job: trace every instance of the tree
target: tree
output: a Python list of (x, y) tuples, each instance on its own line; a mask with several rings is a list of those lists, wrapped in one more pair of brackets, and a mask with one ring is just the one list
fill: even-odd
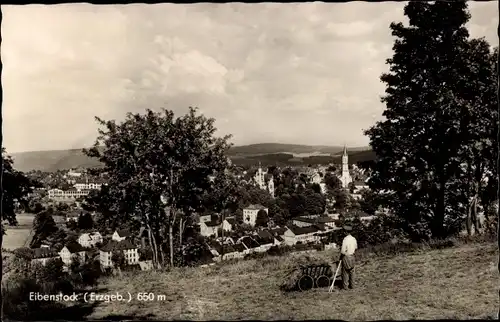
[[(442, 1), (430, 2), (410, 1), (405, 7), (405, 14), (409, 19), (409, 26), (405, 27), (402, 23), (391, 23), (392, 36), (397, 37), (393, 47), (394, 56), (386, 61), (390, 66), (390, 72), (381, 76), (381, 80), (386, 84), (386, 95), (381, 99), (386, 106), (384, 113), (385, 120), (379, 122), (364, 133), (369, 136), (372, 149), (377, 155), (368, 184), (378, 196), (381, 205), (392, 210), (404, 219), (405, 228), (415, 240), (425, 236), (430, 232), (436, 238), (446, 236), (446, 220), (460, 218), (466, 208), (456, 203), (456, 179), (463, 161), (460, 155), (464, 144), (469, 145), (469, 138), (464, 130), (467, 106), (473, 106), (475, 99), (484, 102), (479, 91), (474, 93), (471, 88), (478, 88), (469, 84), (478, 80), (477, 68), (469, 64), (471, 47), (465, 25), (470, 18), (465, 1), (446, 2)], [(476, 59), (489, 59), (484, 57)]]
[[(495, 146), (498, 131), (497, 78), (497, 65), (498, 47), (492, 52), (489, 44), (483, 39), (473, 39), (468, 43), (466, 60), (470, 70), (467, 76), (474, 80), (465, 84), (469, 87), (462, 94), (464, 102), (461, 107), (460, 124), (460, 132), (462, 136), (462, 143), (458, 158), (462, 161), (454, 188), (462, 193), (460, 202), (466, 204), (466, 226), (468, 233), (472, 235), (472, 228), (479, 233), (478, 209), (481, 202), (486, 210), (496, 198), (488, 198), (488, 190), (496, 185), (498, 152)], [(487, 197), (482, 200), (481, 196)]]
[(92, 217), (90, 213), (86, 212), (87, 213), (81, 214), (78, 218), (78, 228), (84, 230), (88, 230), (93, 228), (94, 224)]
[(126, 265), (126, 260), (123, 251), (120, 250), (116, 250), (112, 252), (111, 257), (113, 265), (114, 268), (118, 270), (118, 271), (121, 276), (121, 271)]
[(170, 249), (170, 265), (174, 265), (174, 253), (173, 249), (174, 228), (181, 217), (186, 216), (200, 208), (203, 194), (211, 186), (209, 176), (222, 170), (228, 165), (225, 153), (230, 147), (227, 141), (231, 136), (215, 137), (214, 119), (209, 119), (202, 115), (197, 115), (197, 108), (190, 108), (188, 114), (175, 118), (173, 111), (154, 112), (148, 109), (144, 115), (128, 113), (125, 121), (119, 124), (114, 121), (97, 120), (104, 129), (99, 129), (99, 136), (93, 148), (85, 151), (87, 155), (99, 159), (104, 165), (104, 171), (109, 177), (106, 199), (109, 203), (108, 210), (111, 214), (108, 221), (119, 222), (129, 222), (136, 226), (145, 225), (150, 233), (150, 246), (153, 251), (155, 265), (157, 265), (166, 248)]
[(258, 227), (266, 227), (269, 220), (269, 217), (266, 211), (262, 209), (258, 211), (256, 218), (255, 226)]
[(15, 213), (15, 207), (16, 203), (27, 204), (29, 200), (29, 194), (33, 192), (33, 187), (39, 186), (39, 184), (25, 176), (22, 172), (15, 170), (13, 166), (13, 161), (11, 157), (6, 154), (5, 148), (2, 148), (2, 192), (2, 206), (1, 211), (2, 219), (1, 223), (2, 227), (5, 222), (12, 226), (17, 224)]
[(35, 248), (40, 247), (41, 243), (47, 239), (50, 236), (58, 231), (58, 228), (52, 216), (49, 211), (44, 211), (37, 214), (33, 221), (33, 228), (34, 236), (30, 244), (30, 248)]
[(378, 208), (377, 205), (376, 194), (372, 191), (369, 189), (364, 189), (360, 192), (362, 197), (360, 201), (359, 202), (361, 210), (365, 212), (370, 215), (374, 215)]

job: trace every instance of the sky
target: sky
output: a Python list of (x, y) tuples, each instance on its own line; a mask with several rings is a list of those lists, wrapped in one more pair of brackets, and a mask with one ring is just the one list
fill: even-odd
[[(170, 109), (178, 115), (186, 114), (189, 106), (197, 106), (205, 116), (215, 118), (218, 135), (233, 134), (232, 142), (237, 145), (272, 142), (297, 144), (365, 146), (370, 141), (362, 133), (382, 117), (384, 106), (379, 102), (385, 88), (378, 78), (387, 70), (386, 59), (392, 56), (393, 39), (388, 25), (393, 21), (406, 21), (403, 12), (404, 3), (395, 2), (375, 3), (360, 2), (342, 3), (309, 2), (290, 4), (267, 3), (261, 4), (141, 4), (100, 6), (88, 4), (2, 6), (3, 18), (1, 29), (2, 34), (3, 144), (8, 153), (31, 151), (82, 148), (95, 143), (98, 126), (94, 117), (123, 120), (127, 112), (142, 113), (148, 108), (153, 110)], [(498, 2), (469, 3), (471, 18), (468, 26), (471, 37), (485, 37), (493, 45), (497, 45)]]

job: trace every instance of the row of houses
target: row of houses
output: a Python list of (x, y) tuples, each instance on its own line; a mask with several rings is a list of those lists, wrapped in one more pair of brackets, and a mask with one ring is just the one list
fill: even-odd
[[(67, 244), (58, 252), (46, 246), (43, 246), (39, 248), (33, 249), (32, 263), (38, 262), (44, 265), (50, 260), (60, 258), (66, 266), (70, 265), (75, 257), (80, 257), (83, 261), (91, 249), (103, 243), (103, 236), (97, 231), (82, 233), (76, 242), (72, 242)], [(112, 257), (115, 252), (122, 252), (127, 265), (140, 265), (142, 269), (147, 269), (151, 267), (150, 263), (146, 260), (141, 262), (139, 254), (140, 245), (135, 244), (131, 234), (129, 230), (118, 230), (113, 233), (110, 240), (105, 243), (99, 249), (99, 261), (102, 269), (113, 267), (113, 262)]]
[(266, 252), (272, 247), (282, 245), (284, 241), (282, 237), (287, 228), (276, 228), (274, 229), (264, 229), (241, 237), (235, 236), (230, 236), (223, 238), (218, 238), (214, 240), (208, 240), (207, 245), (213, 256), (215, 261), (226, 260), (240, 258), (252, 253)]
[[(218, 215), (204, 215), (199, 217), (200, 235), (207, 237), (214, 236), (218, 237), (218, 231), (222, 229), (229, 232), (234, 230), (236, 225), (236, 221), (235, 217), (227, 217), (223, 222)], [(269, 212), (269, 209), (261, 205), (251, 205), (244, 208), (243, 211), (243, 222), (248, 225), (254, 227), (256, 224), (259, 211), (264, 211), (268, 216)]]

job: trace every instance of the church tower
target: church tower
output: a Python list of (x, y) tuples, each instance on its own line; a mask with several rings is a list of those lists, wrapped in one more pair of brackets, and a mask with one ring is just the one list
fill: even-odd
[(343, 189), (348, 187), (348, 186), (352, 181), (352, 179), (349, 172), (348, 160), (347, 149), (345, 145), (344, 144), (344, 149), (342, 157), (342, 172), (340, 180), (341, 180)]
[(260, 162), (259, 163), (259, 167), (255, 175), (254, 179), (260, 189), (266, 189), (265, 180), (265, 174), (262, 170)]

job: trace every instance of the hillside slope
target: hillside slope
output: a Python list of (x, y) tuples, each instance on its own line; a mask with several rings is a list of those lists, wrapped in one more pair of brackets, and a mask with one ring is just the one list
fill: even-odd
[[(142, 272), (129, 276), (109, 278), (102, 286), (106, 289), (106, 294), (131, 292), (134, 297), (137, 292), (150, 292), (155, 295), (166, 294), (167, 300), (139, 302), (134, 298), (131, 303), (123, 302), (100, 303), (89, 317), (100, 318), (112, 316), (131, 317), (147, 317), (164, 320), (178, 319), (189, 320), (248, 320), (252, 319), (267, 320), (299, 320), (333, 319), (352, 320), (463, 319), (487, 318), (496, 315), (498, 298), (496, 265), (497, 261), (497, 250), (494, 244), (478, 244), (384, 258), (366, 257), (357, 264), (357, 289), (344, 292), (339, 290), (329, 294), (326, 289), (318, 289), (302, 293), (282, 294), (278, 288), (285, 274), (295, 261), (293, 255), (282, 258), (269, 257), (264, 259), (243, 261), (227, 265), (202, 268), (177, 269), (169, 273)], [(329, 252), (320, 252), (313, 255), (330, 261), (339, 255)]]
[[(320, 158), (320, 163), (324, 161), (327, 163), (340, 158), (340, 156), (332, 157), (318, 157), (314, 156), (315, 153), (328, 154), (335, 154), (342, 151), (343, 147), (316, 146), (295, 145), (272, 143), (264, 143), (242, 146), (236, 146), (230, 149), (227, 156), (231, 157), (236, 164), (247, 165), (254, 165), (260, 162), (264, 165), (271, 164), (276, 164), (276, 158), (275, 154), (287, 152), (293, 154), (311, 154), (313, 156), (300, 159), (304, 164), (315, 163), (315, 159)], [(100, 162), (83, 154), (82, 149), (73, 149), (69, 150), (36, 151), (13, 153), (14, 165), (18, 170), (23, 171), (38, 170), (51, 172), (64, 169), (84, 167), (97, 167), (101, 166)], [(353, 148), (349, 148), (350, 155), (361, 153), (371, 152), (368, 147), (357, 147)], [(283, 165), (292, 164), (296, 164), (296, 162), (289, 163), (286, 159)], [(356, 162), (354, 158), (352, 162)]]

